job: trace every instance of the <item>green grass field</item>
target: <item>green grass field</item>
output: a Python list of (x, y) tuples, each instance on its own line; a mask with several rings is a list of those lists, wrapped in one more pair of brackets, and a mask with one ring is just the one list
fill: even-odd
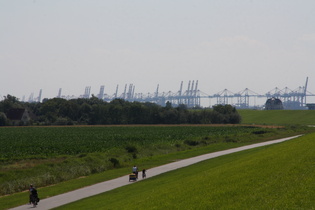
[(238, 111), (242, 118), (242, 124), (258, 124), (279, 125), (315, 125), (315, 110), (238, 110)]
[(185, 168), (174, 171), (124, 187), (120, 188), (61, 207), (56, 209), (177, 209), (315, 209), (315, 135), (314, 133), (283, 143), (254, 149), (220, 157), (215, 159), (208, 160)]

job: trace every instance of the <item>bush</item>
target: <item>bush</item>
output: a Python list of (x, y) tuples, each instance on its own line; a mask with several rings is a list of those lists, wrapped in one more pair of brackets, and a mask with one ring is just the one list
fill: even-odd
[(128, 153), (137, 153), (138, 152), (136, 147), (134, 146), (126, 146), (125, 149), (126, 149)]
[(109, 160), (113, 165), (114, 167), (118, 167), (120, 164), (118, 159), (114, 158), (110, 158)]
[(262, 134), (264, 134), (268, 132), (264, 130), (256, 130), (258, 131), (253, 131), (252, 133), (257, 135)]
[(190, 146), (196, 146), (200, 143), (198, 141), (192, 140), (185, 140), (184, 143)]

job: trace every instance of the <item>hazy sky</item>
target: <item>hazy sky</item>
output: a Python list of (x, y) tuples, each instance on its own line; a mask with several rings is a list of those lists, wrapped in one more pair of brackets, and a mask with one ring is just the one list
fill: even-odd
[(182, 80), (186, 90), (189, 80), (199, 80), (199, 90), (211, 95), (227, 89), (235, 93), (248, 88), (261, 95), (277, 87), (281, 89), (287, 87), (293, 90), (305, 84), (306, 77), (309, 77), (308, 91), (315, 93), (315, 0), (163, 0), (157, 1), (147, 0), (0, 0), (0, 71), (1, 75), (0, 96), (10, 94), (21, 99), (24, 95), (27, 100), (31, 93), (38, 97), (39, 90), (43, 89), (42, 98), (51, 98), (57, 96), (60, 87), (63, 95), (83, 95), (86, 86), (91, 86), (91, 93), (98, 94), (101, 85), (105, 85), (105, 93), (113, 95), (118, 84), (120, 94), (126, 84), (134, 84), (136, 93), (154, 93), (158, 84), (161, 92), (178, 92)]

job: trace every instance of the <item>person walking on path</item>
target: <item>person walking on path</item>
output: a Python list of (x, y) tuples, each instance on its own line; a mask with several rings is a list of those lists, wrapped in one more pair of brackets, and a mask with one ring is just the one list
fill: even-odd
[(143, 179), (146, 178), (146, 169), (143, 169), (142, 172), (142, 177)]
[(134, 167), (132, 169), (132, 173), (134, 173), (135, 174), (137, 179), (138, 179), (138, 168), (135, 164)]

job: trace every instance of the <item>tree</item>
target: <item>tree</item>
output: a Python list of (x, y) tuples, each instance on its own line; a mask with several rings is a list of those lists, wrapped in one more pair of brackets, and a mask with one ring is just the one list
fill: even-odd
[(84, 103), (80, 106), (79, 111), (79, 117), (80, 115), (79, 121), (84, 124), (89, 124), (90, 122), (90, 115), (92, 111), (92, 106), (87, 103)]
[(5, 114), (6, 113), (0, 112), (0, 126), (4, 126), (7, 125), (7, 118)]
[[(215, 105), (217, 106), (213, 106), (213, 114), (212, 119), (217, 123), (226, 123), (224, 124), (230, 123), (234, 124), (242, 122), (241, 121), (241, 117), (237, 111), (236, 108), (230, 105)], [(220, 121), (222, 122), (217, 122)]]
[(160, 116), (163, 123), (168, 124), (178, 124), (179, 122), (179, 115), (177, 110), (175, 109), (166, 109), (161, 112), (160, 111)]
[(171, 109), (172, 107), (172, 103), (168, 101), (167, 100), (165, 108), (167, 109)]
[(4, 96), (4, 100), (0, 102), (0, 112), (8, 113), (9, 110), (13, 108), (23, 108), (21, 104), (18, 99), (18, 98), (15, 97), (8, 94), (7, 96)]

